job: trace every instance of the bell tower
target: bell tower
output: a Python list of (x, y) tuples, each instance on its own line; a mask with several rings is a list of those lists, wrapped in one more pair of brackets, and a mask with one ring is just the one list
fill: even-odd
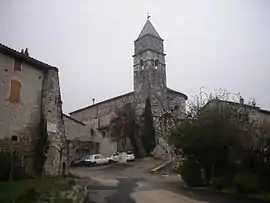
[(160, 120), (161, 116), (165, 113), (168, 107), (167, 102), (166, 66), (165, 61), (165, 56), (164, 51), (163, 40), (158, 33), (148, 18), (142, 30), (137, 38), (134, 43), (134, 56), (133, 54), (134, 62), (133, 66), (134, 74), (134, 94), (136, 110), (136, 114), (140, 117), (145, 111), (147, 97), (150, 101), (153, 118), (154, 135), (156, 140), (156, 144), (158, 144), (161, 136), (162, 136), (162, 131), (160, 127)]
[(134, 62), (134, 92), (137, 98), (137, 104), (141, 104), (141, 112), (147, 96), (150, 99), (154, 118), (154, 122), (161, 115), (163, 114), (163, 107), (167, 106), (166, 102), (167, 98), (166, 95), (167, 91), (166, 78), (166, 71), (165, 56), (164, 51), (163, 40), (158, 33), (148, 18), (142, 30), (137, 38), (134, 43), (134, 56), (133, 54)]
[(134, 92), (139, 93), (142, 89), (146, 90), (145, 88), (150, 89), (156, 89), (157, 87), (166, 89), (166, 70), (164, 49), (163, 44), (163, 40), (157, 32), (152, 24), (148, 18), (141, 32), (137, 38), (134, 43), (134, 66), (133, 64), (134, 70)]

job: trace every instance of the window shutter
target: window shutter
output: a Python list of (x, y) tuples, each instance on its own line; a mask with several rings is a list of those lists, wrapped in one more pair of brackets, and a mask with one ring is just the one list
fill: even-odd
[(12, 79), (11, 82), (10, 95), (9, 100), (12, 102), (18, 103), (20, 102), (21, 90), (21, 84), (18, 80)]

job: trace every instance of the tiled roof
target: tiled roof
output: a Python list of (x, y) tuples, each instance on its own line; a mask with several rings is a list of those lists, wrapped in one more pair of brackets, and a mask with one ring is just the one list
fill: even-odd
[(0, 53), (17, 59), (23, 61), (23, 62), (28, 64), (42, 71), (47, 71), (48, 69), (52, 69), (59, 70), (56, 67), (52, 66), (37, 60), (23, 53), (21, 53), (15, 50), (0, 43)]
[(156, 30), (150, 21), (151, 20), (147, 20), (147, 21), (144, 26), (141, 32), (138, 37), (139, 38), (140, 38), (146, 35), (151, 35), (153, 36), (161, 39), (161, 38)]
[(173, 93), (179, 94), (183, 96), (185, 99), (186, 101), (188, 98), (188, 96), (183, 93), (180, 92), (169, 88), (167, 88), (167, 91)]
[(86, 109), (91, 108), (104, 103), (112, 101), (118, 99), (122, 97), (128, 96), (134, 93), (132, 92), (127, 93), (122, 95), (118, 95), (120, 96), (115, 97), (99, 102), (85, 107), (74, 111), (69, 113), (70, 114), (76, 113)]

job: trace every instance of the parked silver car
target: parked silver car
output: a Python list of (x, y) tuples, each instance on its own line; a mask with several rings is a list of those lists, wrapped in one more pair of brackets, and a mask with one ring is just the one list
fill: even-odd
[(106, 157), (101, 154), (94, 154), (92, 155), (88, 155), (90, 156), (86, 157), (84, 161), (85, 161), (86, 165), (90, 166), (93, 165), (101, 165), (106, 164), (112, 161), (110, 159), (109, 157)]

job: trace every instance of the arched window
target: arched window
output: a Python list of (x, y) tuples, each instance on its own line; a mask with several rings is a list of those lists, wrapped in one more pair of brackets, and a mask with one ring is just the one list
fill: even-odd
[(154, 61), (155, 70), (156, 68), (157, 70), (157, 68), (159, 64), (159, 59), (156, 58)]
[(144, 70), (144, 63), (142, 59), (140, 59), (139, 63), (142, 70)]
[(20, 102), (21, 92), (21, 83), (17, 80), (16, 79), (12, 79), (11, 82), (10, 94), (9, 99), (12, 102), (18, 103)]

